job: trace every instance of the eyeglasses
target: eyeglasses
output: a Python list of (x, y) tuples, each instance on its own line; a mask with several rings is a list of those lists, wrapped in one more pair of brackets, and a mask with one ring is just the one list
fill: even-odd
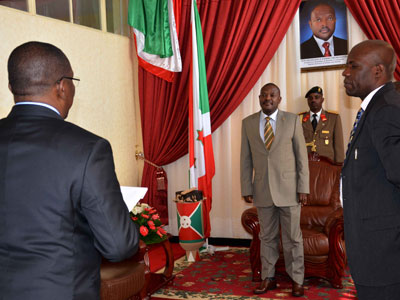
[(66, 76), (61, 77), (58, 81), (57, 79), (56, 83), (60, 83), (63, 79), (68, 79), (76, 82), (74, 84), (76, 88), (77, 86), (78, 88), (80, 80), (79, 78), (75, 78)]

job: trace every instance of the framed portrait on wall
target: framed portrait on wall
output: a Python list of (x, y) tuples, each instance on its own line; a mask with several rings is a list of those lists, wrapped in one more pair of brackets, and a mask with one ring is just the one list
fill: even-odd
[(348, 51), (348, 43), (347, 22), (346, 7), (343, 0), (307, 0), (301, 2), (299, 15), (300, 21), (300, 66), (302, 71), (306, 71), (315, 69), (340, 67), (346, 63)]

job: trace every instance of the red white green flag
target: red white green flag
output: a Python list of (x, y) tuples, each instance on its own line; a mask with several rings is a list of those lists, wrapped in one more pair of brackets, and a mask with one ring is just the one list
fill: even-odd
[(205, 238), (209, 238), (211, 228), (209, 214), (212, 202), (212, 179), (215, 173), (214, 157), (212, 144), (210, 114), (206, 73), (203, 40), (200, 19), (195, 0), (193, 0), (191, 7), (191, 30), (192, 52), (192, 62), (190, 75), (189, 108), (189, 151), (190, 175), (189, 184), (190, 188), (195, 187), (202, 191), (206, 199), (204, 207), (204, 234)]
[(179, 46), (178, 33), (179, 25), (177, 21), (180, 20), (181, 8), (181, 1), (177, 0), (130, 0), (128, 11), (128, 23), (133, 29), (137, 53), (140, 66), (155, 75), (171, 82), (173, 82), (174, 72), (182, 72), (182, 64)]

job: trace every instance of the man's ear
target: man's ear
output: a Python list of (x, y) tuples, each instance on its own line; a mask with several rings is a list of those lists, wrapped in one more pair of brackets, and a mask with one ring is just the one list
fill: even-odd
[(63, 80), (60, 81), (60, 82), (56, 84), (57, 94), (58, 97), (64, 99), (65, 97), (65, 88), (66, 88)]
[(379, 64), (375, 65), (375, 76), (376, 78), (380, 78), (385, 72), (385, 66), (382, 64)]

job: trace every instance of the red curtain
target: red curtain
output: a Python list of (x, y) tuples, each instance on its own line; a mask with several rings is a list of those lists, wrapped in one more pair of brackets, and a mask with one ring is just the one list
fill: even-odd
[(400, 28), (400, 1), (396, 0), (345, 0), (345, 3), (355, 19), (363, 31), (369, 39), (377, 39), (386, 41), (392, 45), (398, 57), (397, 60), (397, 64), (394, 76), (398, 80), (400, 80), (400, 62), (399, 58), (400, 54), (400, 36), (399, 32)]
[[(212, 131), (216, 130), (230, 115), (242, 101), (257, 81), (269, 63), (285, 35), (300, 4), (301, 0), (290, 1), (272, 0), (251, 1), (245, 0), (198, 0), (197, 3), (202, 24), (211, 114)], [(179, 37), (183, 67), (182, 73), (177, 73), (172, 84), (158, 78), (139, 67), (139, 91), (144, 153), (146, 158), (158, 165), (163, 165), (171, 163), (184, 155), (188, 152), (188, 84), (190, 61), (190, 45), (188, 45), (190, 31), (190, 8), (191, 0), (182, 0), (182, 6)], [(144, 201), (157, 208), (164, 223), (168, 221), (167, 198), (156, 194), (160, 192), (157, 188), (156, 168), (146, 163), (143, 171), (142, 186), (150, 187)]]

